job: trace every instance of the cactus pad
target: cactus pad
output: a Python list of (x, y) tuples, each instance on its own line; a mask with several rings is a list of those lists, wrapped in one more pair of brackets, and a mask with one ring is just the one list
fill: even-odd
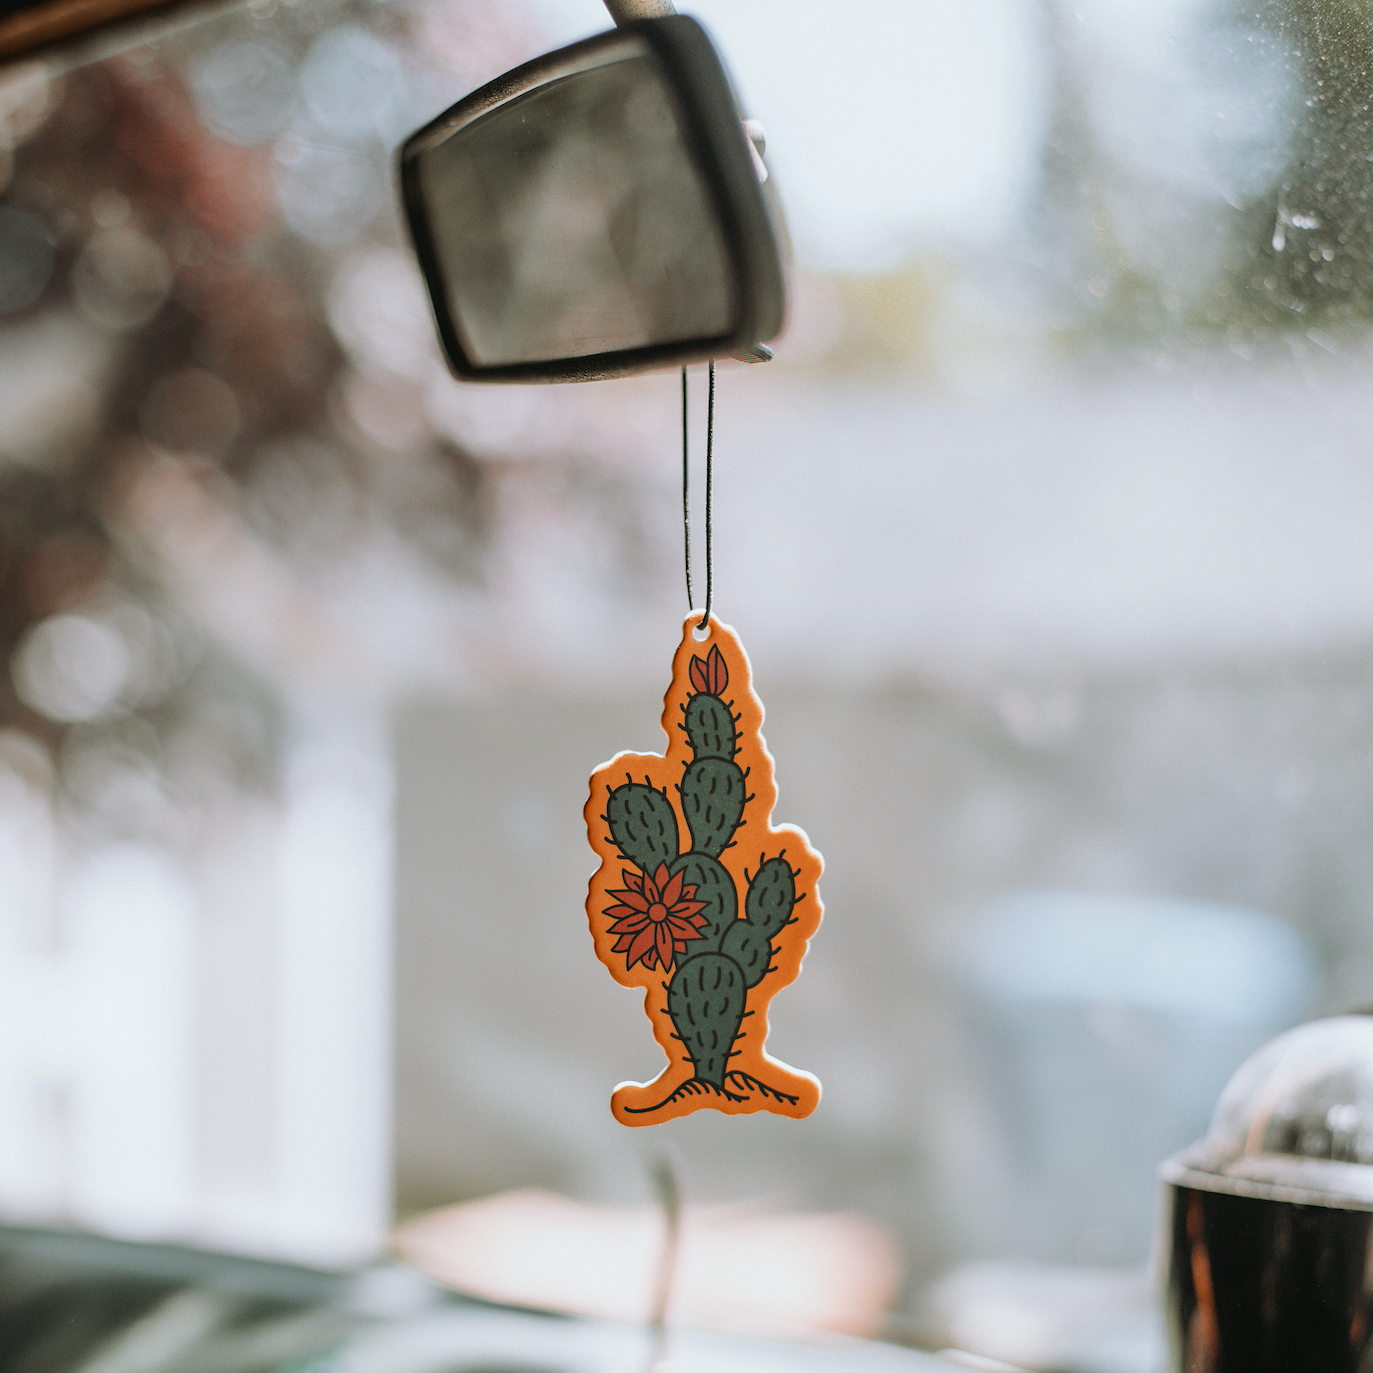
[(771, 936), (775, 935), (787, 924), (796, 903), (795, 879), (790, 864), (781, 856), (767, 860), (762, 864), (750, 883), (746, 897), (745, 910), (748, 920)]
[(733, 959), (718, 953), (703, 953), (687, 960), (679, 968), (668, 989), (667, 1008), (677, 1033), (694, 1066), (696, 1079), (718, 1088), (722, 1086), (735, 1040), (745, 1011), (747, 986), (744, 972)]
[(653, 1082), (620, 1084), (611, 1098), (612, 1112), (625, 1125), (655, 1124), (707, 1106), (728, 1113), (768, 1111), (795, 1117), (808, 1115), (819, 1101), (819, 1083), (766, 1053), (769, 1008), (776, 993), (794, 980), (822, 912), (816, 890), (822, 862), (800, 829), (771, 823), (775, 793), (773, 762), (762, 739), (762, 706), (753, 690), (747, 658), (733, 631), (711, 618), (703, 641), (695, 637), (698, 616), (685, 623), (662, 716), (670, 740), (665, 755), (622, 754), (596, 770), (585, 812), (590, 840), (601, 861), (588, 892), (587, 913), (598, 955), (621, 985), (638, 989), (667, 1065)]
[(692, 849), (717, 858), (728, 845), (741, 820), (746, 800), (746, 780), (736, 763), (713, 757), (697, 759), (687, 767), (680, 785), (683, 812), (692, 840)]
[(725, 932), (720, 943), (720, 952), (734, 960), (739, 965), (749, 989), (756, 986), (768, 970), (773, 951), (767, 932), (747, 920), (735, 920), (732, 927)]
[(699, 692), (686, 702), (684, 728), (696, 758), (709, 757), (732, 760), (737, 746), (737, 732), (732, 710), (716, 696)]
[(671, 864), (678, 856), (679, 844), (676, 814), (666, 796), (648, 784), (628, 781), (612, 790), (607, 799), (605, 818), (614, 841), (623, 855), (647, 872), (653, 872), (662, 863)]
[(706, 854), (690, 851), (672, 865), (672, 873), (682, 872), (686, 883), (695, 887), (695, 900), (705, 903), (699, 914), (708, 922), (701, 929), (701, 952), (718, 949), (720, 937), (726, 929), (738, 922), (738, 900), (734, 879), (719, 861)]

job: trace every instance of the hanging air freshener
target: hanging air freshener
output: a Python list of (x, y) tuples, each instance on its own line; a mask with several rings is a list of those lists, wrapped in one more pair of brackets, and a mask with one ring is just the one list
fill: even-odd
[[(776, 797), (773, 763), (762, 736), (763, 706), (753, 689), (749, 661), (735, 632), (710, 614), (710, 430), (707, 455), (707, 603), (704, 615), (694, 610), (686, 619), (664, 704), (665, 755), (622, 753), (594, 771), (585, 815), (591, 845), (602, 861), (589, 886), (587, 913), (598, 956), (621, 985), (645, 989), (645, 1010), (670, 1063), (652, 1083), (622, 1083), (612, 1094), (611, 1111), (625, 1125), (657, 1124), (708, 1106), (731, 1114), (765, 1111), (801, 1118), (813, 1111), (821, 1095), (818, 1079), (773, 1059), (765, 1051), (770, 1000), (798, 976), (808, 941), (820, 923), (822, 908), (817, 888), (823, 862), (801, 829), (770, 823)], [(684, 370), (684, 502), (686, 506), (685, 379)], [(713, 414), (714, 368), (709, 381)]]

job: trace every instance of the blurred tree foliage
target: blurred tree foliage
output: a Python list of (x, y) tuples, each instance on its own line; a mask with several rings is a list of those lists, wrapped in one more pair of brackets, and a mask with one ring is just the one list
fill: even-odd
[[(156, 557), (130, 515), (130, 494), (167, 463), (197, 482), (242, 529), (298, 568), (327, 557), (378, 524), (393, 524), (442, 577), (480, 578), (488, 507), (482, 463), (425, 429), (406, 452), (379, 457), (339, 402), (349, 366), (325, 315), (334, 254), (290, 230), (278, 203), (270, 138), (235, 141), (207, 128), (191, 79), (225, 32), (218, 21), (50, 79), (21, 69), (0, 88), (0, 329), (9, 356), (33, 355), (54, 384), (54, 404), (8, 426), (14, 451), (0, 453), (0, 656), (12, 669), (0, 678), (0, 729), (19, 729), (54, 750), (61, 777), (76, 777), (79, 757), (108, 757), (118, 740), (141, 739), (142, 762), (170, 784), (192, 789), (211, 774), (250, 787), (274, 786), (280, 722), (277, 689), (217, 645), (168, 599)], [(108, 700), (75, 705), (44, 697), (42, 675), (85, 670), (64, 658), (60, 634), (43, 658), (34, 631), (64, 616), (83, 618), (117, 635), (128, 607), (174, 648), (135, 684), (113, 687)], [(251, 35), (271, 19), (261, 51), (291, 74), (320, 29), (362, 19), (404, 45), (413, 13), (325, 1), (275, 11), (271, 5), (224, 20)], [(351, 239), (389, 243), (389, 220), (371, 229), (361, 216)], [(374, 136), (362, 153), (385, 176), (385, 147)]]

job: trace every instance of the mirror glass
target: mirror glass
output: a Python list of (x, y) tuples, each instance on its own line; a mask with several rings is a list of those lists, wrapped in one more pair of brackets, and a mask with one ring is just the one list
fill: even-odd
[(729, 257), (704, 180), (690, 156), (673, 101), (651, 53), (630, 47), (610, 60), (550, 81), (474, 119), (420, 154), (417, 168), (432, 227), (438, 272), (470, 359), (483, 367), (578, 357), (727, 334), (733, 328), (734, 291)]

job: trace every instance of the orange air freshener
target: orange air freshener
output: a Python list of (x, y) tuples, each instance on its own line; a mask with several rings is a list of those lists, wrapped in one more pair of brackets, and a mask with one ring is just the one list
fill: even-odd
[(626, 1126), (660, 1123), (708, 1107), (732, 1114), (766, 1111), (796, 1117), (808, 1116), (819, 1102), (820, 1084), (814, 1076), (789, 1067), (765, 1053), (769, 1006), (775, 994), (793, 981), (823, 912), (817, 888), (823, 861), (800, 828), (770, 823), (776, 797), (773, 761), (762, 736), (763, 705), (752, 689), (749, 662), (735, 632), (711, 616), (703, 642), (692, 635), (700, 617), (688, 616), (665, 700), (663, 724), (669, 740), (666, 755), (622, 753), (595, 771), (585, 812), (590, 843), (602, 861), (590, 884), (586, 909), (598, 956), (620, 984), (645, 990), (645, 1010), (669, 1064), (652, 1083), (621, 1083), (612, 1094), (611, 1111)]

